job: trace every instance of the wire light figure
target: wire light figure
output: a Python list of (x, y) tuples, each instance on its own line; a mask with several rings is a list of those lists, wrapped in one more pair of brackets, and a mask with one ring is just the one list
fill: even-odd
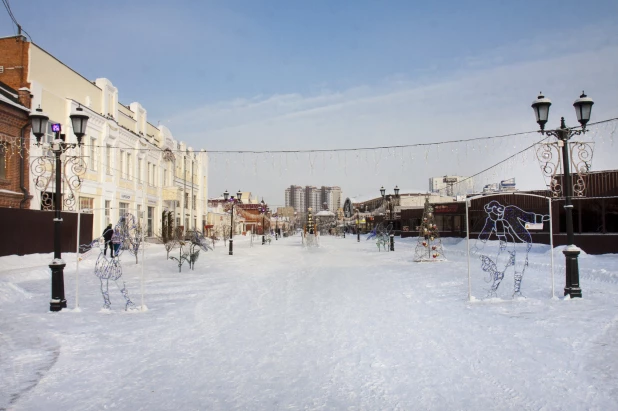
[(114, 234), (112, 237), (112, 252), (109, 258), (104, 253), (105, 241), (102, 236), (98, 241), (100, 253), (95, 264), (95, 275), (100, 279), (101, 285), (101, 291), (104, 303), (104, 309), (111, 309), (111, 304), (109, 294), (109, 280), (113, 280), (125, 300), (125, 310), (138, 309), (131, 300), (128, 294), (125, 283), (121, 280), (122, 274), (122, 269), (120, 257), (129, 244), (131, 235), (136, 229), (135, 219), (132, 214), (126, 213), (119, 221), (114, 228)]
[(391, 222), (388, 226), (384, 227), (383, 223), (378, 223), (374, 228), (369, 234), (365, 240), (369, 240), (375, 238), (377, 247), (380, 252), (382, 247), (387, 252), (390, 240), (390, 235), (393, 230), (393, 225)]
[[(525, 211), (515, 206), (505, 206), (493, 199), (483, 207), (487, 215), (484, 226), (481, 231), (474, 247), (476, 252), (479, 256), (482, 270), (488, 274), (487, 282), (493, 282), (487, 297), (496, 297), (498, 288), (507, 270), (512, 266), (514, 273), (514, 282), (513, 297), (521, 296), (521, 284), (528, 262), (529, 252), (532, 247), (532, 238), (528, 228), (532, 224), (541, 224), (545, 221), (549, 221), (549, 216)], [(485, 243), (494, 235), (499, 241), (497, 254), (490, 256), (488, 252), (484, 252)], [(519, 250), (520, 257), (517, 256)]]

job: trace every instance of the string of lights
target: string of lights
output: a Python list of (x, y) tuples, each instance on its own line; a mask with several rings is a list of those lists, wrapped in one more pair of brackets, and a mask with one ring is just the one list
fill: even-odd
[[(615, 133), (618, 126), (618, 122), (615, 122), (616, 118), (612, 118), (610, 119), (604, 120), (589, 124), (587, 128), (592, 140), (598, 140), (601, 136), (605, 136), (613, 147)], [(453, 183), (453, 186), (457, 186), (482, 174), (494, 169), (527, 152), (534, 148), (538, 145), (543, 143), (550, 137), (545, 137), (531, 145), (494, 164), (475, 174)], [(445, 187), (436, 191), (443, 192), (452, 188), (450, 187)], [(589, 126), (599, 126), (604, 124), (610, 128), (592, 127)], [(581, 127), (573, 127), (577, 129)]]
[[(205, 150), (193, 151), (193, 155), (201, 152), (205, 152), (209, 154), (296, 154), (309, 153), (342, 152), (368, 151), (377, 150), (393, 150), (405, 148), (426, 147), (431, 147), (452, 144), (468, 143), (489, 140), (500, 139), (517, 136), (530, 135), (538, 134), (538, 130), (529, 131), (490, 136), (451, 140), (436, 142), (430, 142), (398, 145), (382, 146), (360, 147), (325, 149), (305, 149), (283, 150)], [(96, 147), (101, 147), (120, 148), (128, 150), (143, 151), (154, 151), (159, 152), (164, 150), (157, 148), (137, 148), (96, 145)], [(590, 123), (586, 126), (589, 127), (618, 120), (617, 117), (596, 122)], [(171, 149), (165, 149), (175, 153), (187, 154), (189, 150)], [(572, 127), (579, 128), (582, 126)]]
[[(452, 186), (459, 185), (480, 175), (501, 165), (531, 149), (548, 139), (550, 137), (544, 137), (531, 145), (519, 151), (496, 163), (470, 176), (458, 181), (452, 184), (454, 185)], [(440, 192), (447, 190), (451, 188), (444, 187), (436, 191)]]
[[(476, 143), (484, 141), (497, 140), (515, 136), (534, 135), (539, 131), (526, 131), (501, 135), (443, 141), (439, 142), (418, 143), (401, 145), (325, 149), (270, 150), (202, 150), (190, 152), (188, 150), (172, 149), (163, 149), (156, 147), (150, 147), (140, 148), (125, 146), (90, 144), (84, 144), (83, 147), (89, 147), (111, 149), (120, 149), (124, 151), (149, 152), (166, 152), (184, 154), (190, 153), (194, 155), (205, 153), (209, 155), (218, 154), (248, 154), (259, 155), (292, 154), (297, 155), (301, 154), (330, 153), (336, 153), (357, 152), (365, 152), (365, 157), (369, 151), (380, 152), (385, 149), (388, 153), (394, 154), (399, 150), (411, 148), (426, 148), (424, 153), (427, 160), (430, 149), (452, 144), (465, 144), (467, 149), (470, 143)], [(4, 155), (10, 155), (21, 154), (21, 149), (18, 143), (18, 139), (11, 136), (0, 134), (0, 145), (5, 147)], [(595, 126), (612, 123), (615, 131), (617, 124), (618, 117), (608, 119), (588, 124), (587, 128), (590, 130)], [(308, 158), (313, 165), (317, 157)], [(378, 163), (381, 161), (378, 154), (374, 154)], [(26, 146), (24, 149), (29, 150)], [(601, 133), (597, 132), (597, 136)]]

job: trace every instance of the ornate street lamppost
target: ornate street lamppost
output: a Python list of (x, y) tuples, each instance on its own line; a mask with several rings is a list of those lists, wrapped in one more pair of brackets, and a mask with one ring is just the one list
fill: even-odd
[[(545, 130), (551, 101), (540, 94), (532, 104), (540, 129), (539, 132), (544, 135), (556, 137), (557, 141), (540, 145), (537, 154), (544, 174), (551, 178), (550, 188), (554, 197), (562, 196), (562, 188), (564, 188), (567, 241), (567, 247), (563, 252), (566, 262), (565, 284), (564, 295), (568, 295), (572, 298), (582, 298), (582, 293), (579, 282), (578, 256), (581, 250), (574, 243), (573, 222), (572, 211), (573, 207), (572, 200), (574, 188), (570, 171), (571, 163), (578, 174), (575, 190), (578, 196), (582, 196), (585, 185), (582, 175), (589, 171), (590, 165), (589, 161), (592, 156), (592, 146), (588, 143), (574, 142), (568, 143), (573, 136), (586, 133), (586, 125), (590, 118), (593, 101), (583, 93), (573, 104), (575, 108), (577, 119), (581, 125), (581, 129), (570, 128), (566, 126), (564, 117), (562, 117), (560, 127), (554, 130)], [(561, 164), (563, 169), (563, 181), (559, 182), (555, 175)], [(578, 161), (573, 158), (576, 148)], [(562, 155), (562, 162), (560, 158), (560, 150)]]
[(276, 213), (272, 216), (274, 216), (276, 222), (275, 235), (275, 239), (278, 240), (278, 214)]
[(239, 190), (235, 199), (234, 196), (229, 197), (229, 193), (227, 190), (223, 193), (225, 202), (229, 200), (231, 204), (231, 226), (230, 230), (229, 251), (229, 255), (233, 255), (233, 239), (234, 225), (233, 221), (234, 209), (235, 204), (242, 204), (242, 192)]
[[(65, 135), (61, 133), (61, 124), (53, 124), (52, 129), (56, 136), (50, 147), (54, 156), (46, 155), (36, 158), (32, 165), (33, 174), (37, 176), (35, 180), (35, 186), (43, 191), (42, 198), (44, 208), (52, 206), (52, 200), (47, 190), (52, 179), (52, 175), (48, 175), (47, 170), (55, 168), (55, 192), (53, 200), (53, 207), (55, 211), (54, 224), (54, 258), (49, 266), (51, 270), (51, 292), (50, 311), (60, 311), (67, 306), (64, 289), (64, 269), (66, 265), (61, 256), (62, 245), (61, 224), (63, 220), (61, 215), (62, 207), (62, 185), (63, 177), (71, 194), (66, 196), (64, 203), (70, 208), (75, 202), (75, 196), (72, 190), (80, 187), (81, 181), (80, 176), (86, 171), (86, 165), (82, 156), (66, 156), (66, 160), (61, 156), (69, 150), (82, 146), (82, 138), (86, 132), (87, 123), (89, 118), (84, 112), (82, 108), (78, 107), (75, 113), (70, 115), (73, 131), (77, 139), (77, 143), (65, 143)], [(39, 107), (34, 113), (30, 114), (30, 119), (32, 131), (36, 138), (36, 146), (41, 146), (41, 138), (46, 132), (49, 119)], [(63, 159), (65, 166), (69, 165), (74, 175), (70, 176), (63, 168)]]
[(357, 238), (357, 242), (360, 242), (360, 220), (359, 209), (357, 208), (355, 209), (356, 213), (356, 224)]
[[(391, 196), (389, 195), (387, 200), (385, 193), (385, 190), (383, 186), (380, 188), (380, 192), (383, 200), (383, 204), (388, 205), (389, 211), (390, 220), (394, 220), (393, 211), (393, 205)], [(395, 199), (399, 199), (399, 192), (400, 190), (397, 185), (396, 185), (394, 189), (394, 197)]]
[(265, 243), (265, 214), (267, 213), (268, 209), (263, 199), (262, 200), (260, 204), (259, 211), (262, 216), (262, 245), (266, 244)]

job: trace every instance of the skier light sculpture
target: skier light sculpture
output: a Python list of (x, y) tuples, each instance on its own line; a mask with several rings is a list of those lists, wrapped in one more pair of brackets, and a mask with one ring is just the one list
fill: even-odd
[[(496, 297), (498, 288), (507, 270), (512, 266), (514, 273), (514, 287), (513, 296), (521, 296), (521, 282), (528, 263), (529, 253), (532, 247), (532, 238), (528, 228), (535, 228), (542, 225), (544, 221), (549, 221), (549, 216), (525, 211), (515, 206), (505, 206), (493, 199), (483, 207), (487, 217), (474, 247), (480, 259), (482, 270), (488, 274), (487, 282), (493, 282), (487, 297)], [(487, 241), (491, 239), (492, 235), (499, 241), (497, 254), (491, 255), (484, 250)]]
[(393, 224), (391, 223), (386, 227), (384, 227), (383, 223), (379, 223), (372, 231), (367, 237), (366, 240), (369, 240), (375, 238), (377, 247), (379, 252), (381, 249), (388, 250), (388, 247), (390, 239), (390, 235), (393, 228)]

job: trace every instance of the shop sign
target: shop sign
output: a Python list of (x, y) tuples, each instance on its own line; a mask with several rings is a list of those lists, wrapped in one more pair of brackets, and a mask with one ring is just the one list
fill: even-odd
[(454, 205), (436, 205), (434, 208), (435, 213), (453, 213), (457, 212), (459, 208), (457, 204), (452, 204)]

